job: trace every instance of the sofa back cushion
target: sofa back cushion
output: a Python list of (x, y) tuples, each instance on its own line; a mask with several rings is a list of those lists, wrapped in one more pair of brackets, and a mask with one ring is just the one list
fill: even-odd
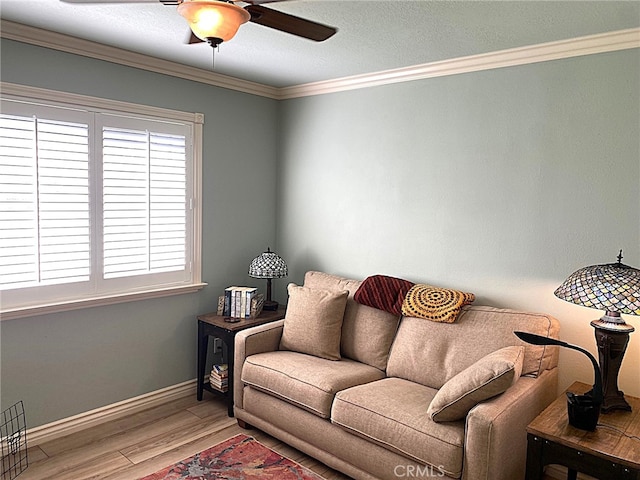
[(525, 347), (522, 375), (537, 376), (546, 369), (557, 366), (558, 347), (530, 345), (518, 339), (513, 332), (518, 330), (558, 338), (559, 324), (557, 320), (549, 315), (516, 311), (483, 306), (464, 306), (455, 323), (439, 323), (415, 317), (403, 317), (392, 346), (387, 367), (387, 375), (414, 381), (432, 388), (439, 389), (450, 379), (488, 354), (507, 346), (520, 345)]
[(349, 290), (341, 332), (341, 356), (364, 363), (382, 370), (386, 369), (390, 348), (398, 326), (399, 318), (390, 313), (357, 303), (353, 298), (356, 291), (362, 282), (316, 271), (310, 271), (305, 274), (304, 287), (336, 291)]

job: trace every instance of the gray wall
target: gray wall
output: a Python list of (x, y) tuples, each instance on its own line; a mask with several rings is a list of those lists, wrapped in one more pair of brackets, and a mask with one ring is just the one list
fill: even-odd
[[(356, 278), (379, 273), (476, 293), (476, 303), (551, 313), (561, 321), (561, 337), (596, 352), (590, 321), (603, 313), (557, 300), (552, 292), (570, 273), (585, 265), (614, 262), (620, 248), (624, 248), (624, 263), (640, 267), (640, 85), (639, 50), (631, 50), (410, 82), (286, 101), (283, 105), (279, 169), (278, 240), (280, 252), (292, 267), (288, 281), (302, 282), (305, 270), (317, 269)], [(634, 334), (623, 365), (620, 387), (628, 393), (640, 396), (640, 339)], [(593, 382), (590, 364), (579, 352), (561, 352), (561, 388), (577, 380)], [(627, 321), (639, 327), (636, 317), (626, 316)], [(284, 282), (279, 282), (279, 294), (284, 295)]]
[[(379, 273), (475, 292), (480, 304), (548, 312), (560, 318), (562, 338), (595, 350), (590, 321), (600, 313), (557, 300), (551, 292), (572, 271), (588, 264), (613, 261), (619, 248), (625, 249), (625, 263), (640, 267), (640, 70), (638, 50), (625, 51), (278, 102), (103, 62), (3, 40), (1, 44), (2, 80), (10, 82), (205, 114), (203, 279), (210, 285), (200, 293), (0, 322), (1, 406), (24, 399), (29, 428), (195, 378), (196, 315), (214, 309), (217, 296), (228, 284), (252, 282), (245, 274), (250, 259), (267, 246), (276, 246), (291, 268), (289, 278), (275, 282), (278, 300), (284, 300), (287, 281), (301, 282), (305, 270), (317, 269), (357, 278)], [(620, 383), (625, 392), (640, 396), (640, 342), (635, 335), (627, 352)], [(581, 355), (562, 351), (561, 387), (577, 379), (590, 383), (589, 367)]]
[(196, 315), (215, 310), (218, 296), (229, 284), (255, 284), (246, 274), (251, 259), (267, 247), (275, 245), (277, 101), (10, 41), (1, 41), (2, 81), (192, 112), (202, 112), (205, 116), (203, 158), (203, 280), (210, 285), (198, 293), (0, 322), (1, 407), (5, 408), (21, 399), (24, 403), (30, 428), (195, 378), (196, 352)]

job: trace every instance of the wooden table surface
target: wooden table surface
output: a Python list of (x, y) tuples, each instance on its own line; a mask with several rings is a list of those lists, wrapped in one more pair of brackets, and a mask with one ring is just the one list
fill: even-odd
[[(527, 426), (527, 432), (545, 439), (604, 458), (635, 469), (640, 469), (640, 399), (625, 394), (626, 399), (632, 408), (632, 412), (616, 411), (600, 414), (596, 430), (592, 432), (576, 428), (568, 424), (567, 397), (563, 394)], [(591, 385), (575, 382), (567, 390), (578, 394), (582, 394), (591, 389)]]
[(266, 323), (283, 318), (286, 311), (286, 306), (281, 305), (276, 311), (268, 311), (264, 310), (256, 317), (234, 319), (234, 322), (228, 322), (224, 320), (232, 317), (219, 315), (215, 313), (210, 313), (197, 316), (197, 319), (204, 322), (226, 330), (231, 332), (238, 331), (248, 328)]

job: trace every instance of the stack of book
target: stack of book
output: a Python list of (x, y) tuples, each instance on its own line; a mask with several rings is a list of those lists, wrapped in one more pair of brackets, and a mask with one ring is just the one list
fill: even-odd
[(210, 385), (215, 389), (224, 392), (228, 391), (228, 364), (214, 364), (209, 378)]
[(225, 289), (225, 295), (223, 315), (236, 318), (247, 318), (251, 317), (251, 301), (257, 293), (257, 288), (253, 287), (232, 286)]

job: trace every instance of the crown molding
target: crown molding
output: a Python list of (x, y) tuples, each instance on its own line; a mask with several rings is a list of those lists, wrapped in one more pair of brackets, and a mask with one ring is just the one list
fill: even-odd
[(0, 37), (25, 43), (110, 62), (194, 81), (219, 87), (270, 98), (278, 98), (278, 92), (277, 88), (228, 76), (134, 52), (54, 32), (8, 21), (2, 20), (0, 24)]
[(551, 42), (440, 61), (368, 74), (359, 75), (283, 88), (279, 89), (278, 100), (338, 92), (430, 78), (536, 63), (628, 49), (640, 48), (640, 28), (628, 29)]
[(223, 75), (161, 59), (37, 28), (3, 20), (0, 23), (0, 36), (4, 38), (133, 67), (233, 90), (279, 100), (318, 95), (444, 76), (550, 61), (600, 53), (640, 48), (640, 27), (515, 48), (371, 73), (287, 87), (278, 88)]

